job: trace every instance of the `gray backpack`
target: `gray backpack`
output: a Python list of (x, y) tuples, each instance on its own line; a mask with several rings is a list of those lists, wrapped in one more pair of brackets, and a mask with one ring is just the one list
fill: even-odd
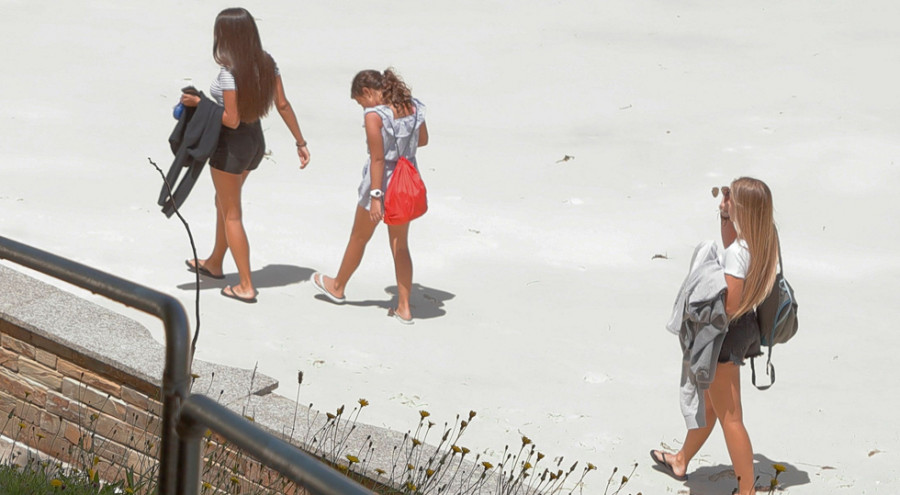
[(751, 357), (752, 384), (762, 391), (770, 388), (775, 381), (775, 370), (771, 360), (773, 345), (787, 342), (795, 335), (798, 329), (798, 321), (797, 314), (798, 306), (793, 289), (784, 277), (781, 253), (780, 238), (778, 242), (779, 258), (779, 272), (776, 277), (773, 287), (766, 299), (757, 307), (756, 312), (759, 326), (762, 345), (768, 346), (766, 373), (770, 378), (770, 384), (762, 386), (756, 384), (754, 359)]

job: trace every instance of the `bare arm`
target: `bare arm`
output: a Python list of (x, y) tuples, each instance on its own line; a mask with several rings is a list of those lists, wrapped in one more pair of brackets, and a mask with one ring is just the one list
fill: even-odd
[(720, 228), (723, 245), (726, 248), (732, 244), (736, 239), (737, 235), (736, 230), (733, 223), (730, 218), (726, 216), (720, 218)]
[[(379, 189), (383, 191), (383, 181), (385, 161), (384, 154), (384, 146), (381, 129), (382, 129), (382, 121), (380, 116), (375, 112), (370, 112), (365, 115), (365, 127), (370, 159), (370, 168), (371, 190)], [(380, 221), (383, 216), (383, 206), (382, 199), (371, 198), (370, 217), (374, 222)]]
[(736, 230), (729, 213), (729, 209), (731, 205), (730, 194), (727, 200), (725, 194), (723, 194), (723, 198), (719, 206), (720, 228), (723, 245), (726, 248), (732, 244), (736, 239), (737, 235)]
[[(240, 122), (240, 118), (238, 112), (236, 91), (232, 90), (223, 91), (224, 106), (224, 110), (222, 118), (222, 125), (232, 129), (238, 128)], [(183, 93), (181, 99), (182, 104), (189, 107), (197, 107), (200, 101), (200, 97), (192, 94)]]
[(429, 136), (426, 123), (424, 121), (420, 127), (418, 142), (418, 147), (422, 147), (428, 145)]
[(744, 284), (744, 279), (734, 277), (730, 275), (726, 274), (725, 277), (727, 287), (727, 291), (725, 301), (725, 307), (726, 313), (730, 318), (736, 311), (740, 305), (741, 301)]
[(279, 74), (276, 78), (275, 106), (287, 127), (296, 141), (298, 154), (301, 162), (300, 168), (303, 169), (310, 162), (310, 154), (305, 140), (300, 129), (298, 121), (290, 103), (287, 99), (284, 90), (281, 76)]
[(237, 105), (237, 94), (236, 90), (228, 90), (223, 91), (224, 109), (222, 120), (222, 125), (235, 130), (240, 124), (240, 118)]

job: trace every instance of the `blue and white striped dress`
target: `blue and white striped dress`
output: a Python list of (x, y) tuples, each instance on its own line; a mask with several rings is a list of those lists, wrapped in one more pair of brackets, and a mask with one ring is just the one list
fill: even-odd
[[(382, 134), (385, 163), (384, 169), (383, 190), (387, 190), (394, 169), (400, 157), (400, 150), (402, 149), (406, 158), (418, 169), (415, 155), (418, 146), (419, 134), (419, 129), (425, 121), (425, 104), (413, 97), (415, 111), (409, 115), (396, 120), (389, 105), (380, 105), (364, 109), (364, 114), (375, 112), (382, 118)], [(362, 172), (362, 180), (358, 189), (358, 205), (369, 211), (370, 199), (371, 180), (370, 173), (371, 157), (368, 157)]]

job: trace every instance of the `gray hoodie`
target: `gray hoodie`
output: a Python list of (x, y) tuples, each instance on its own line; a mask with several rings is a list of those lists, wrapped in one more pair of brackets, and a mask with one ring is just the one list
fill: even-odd
[(725, 309), (725, 295), (727, 287), (724, 276), (725, 274), (718, 255), (718, 245), (713, 241), (703, 241), (696, 247), (691, 262), (689, 272), (679, 291), (667, 329), (671, 332), (678, 333), (683, 353), (680, 395), (681, 408), (688, 430), (706, 426), (704, 396), (703, 391), (707, 389), (713, 380), (720, 350), (727, 330), (728, 321)]

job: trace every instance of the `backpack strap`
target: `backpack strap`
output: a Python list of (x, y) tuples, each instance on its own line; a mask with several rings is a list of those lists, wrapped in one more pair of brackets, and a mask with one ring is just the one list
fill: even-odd
[[(395, 119), (392, 114), (388, 119), (390, 120), (395, 141), (397, 145), (398, 153), (398, 159), (401, 157), (406, 157), (410, 150), (412, 138), (412, 133), (406, 143), (406, 152), (404, 153), (400, 146), (401, 146), (396, 127), (394, 126), (395, 122)], [(415, 132), (417, 119), (417, 106), (413, 100), (412, 105), (414, 109), (414, 116), (415, 120), (413, 126), (413, 132)], [(377, 110), (374, 110), (384, 118), (388, 117), (387, 115)]]
[[(756, 384), (755, 358), (751, 356), (751, 380), (753, 385), (760, 390), (768, 390), (775, 382), (775, 368), (771, 361), (773, 344), (769, 343), (768, 347), (766, 367), (766, 375), (770, 377), (770, 384), (761, 386)], [(775, 230), (778, 247), (778, 251), (779, 273), (781, 273), (783, 278), (783, 269), (780, 238), (778, 237), (777, 226)], [(773, 287), (773, 290), (778, 290), (778, 287)]]

